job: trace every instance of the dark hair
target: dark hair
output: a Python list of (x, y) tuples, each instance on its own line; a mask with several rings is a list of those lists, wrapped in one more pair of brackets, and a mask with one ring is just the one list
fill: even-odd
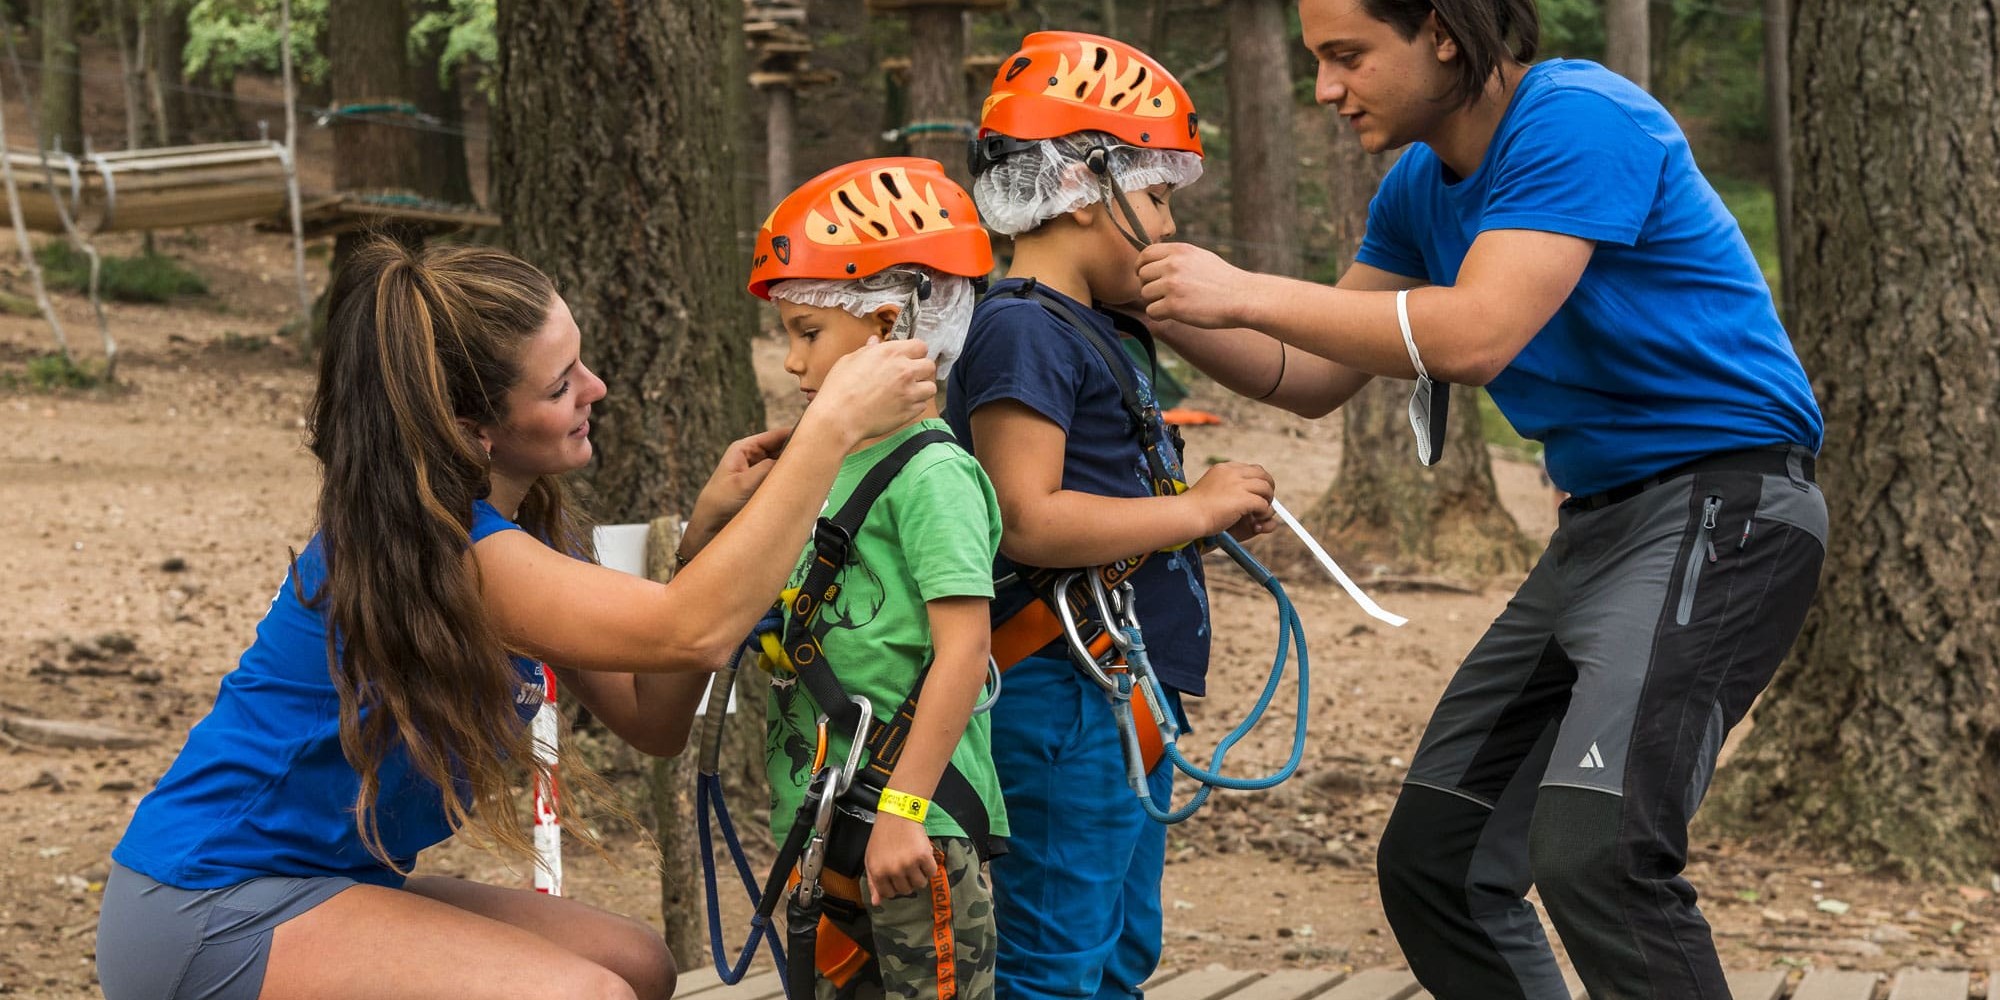
[(1392, 25), (1406, 41), (1414, 38), (1429, 15), (1435, 13), (1443, 29), (1454, 39), (1460, 51), (1457, 81), (1451, 94), (1463, 105), (1472, 105), (1484, 92), (1488, 81), (1506, 56), (1523, 63), (1531, 62), (1539, 48), (1540, 24), (1536, 0), (1363, 0), (1364, 9), (1375, 19)]
[[(460, 421), (491, 425), (505, 417), (508, 391), (519, 378), (518, 351), (545, 325), (557, 295), (551, 280), (526, 262), (493, 248), (436, 245), (416, 251), (389, 239), (375, 239), (358, 248), (333, 281), (318, 381), (308, 415), (308, 445), (324, 468), (316, 515), (327, 570), (323, 585), (307, 600), (327, 618), (329, 667), (339, 699), (341, 750), (361, 778), (354, 814), (364, 842), (378, 859), (394, 867), (381, 841), (376, 809), (382, 761), (395, 750), (405, 752), (416, 774), (438, 788), (444, 813), (454, 832), (470, 824), (490, 844), (525, 854), (532, 849), (510, 789), (519, 767), (540, 769), (515, 704), (522, 679), (484, 610), (475, 574), (466, 561), (473, 504), (491, 491), (489, 459)], [(523, 527), (561, 551), (589, 553), (590, 531), (559, 479), (545, 477), (532, 485), (516, 517)]]

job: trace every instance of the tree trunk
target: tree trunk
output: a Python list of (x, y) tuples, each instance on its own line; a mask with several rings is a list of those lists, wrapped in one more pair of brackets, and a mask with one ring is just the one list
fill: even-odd
[(1295, 149), (1287, 25), (1291, 10), (1291, 0), (1234, 0), (1229, 16), (1227, 74), (1230, 137), (1229, 162), (1232, 234), (1237, 244), (1236, 263), (1253, 271), (1290, 276), (1299, 275), (1296, 183), (1297, 157)]
[(77, 41), (77, 0), (42, 0), (41, 12), (38, 137), (44, 148), (78, 154), (83, 151), (81, 112), (81, 80)]
[(2000, 212), (2000, 176), (1965, 165), (2000, 163), (2000, 47), (1987, 0), (1933, 0), (1916, 9), (1883, 0), (1800, 0), (1793, 21), (1798, 270), (1789, 276), (1801, 357), (1823, 403), (1828, 433), (1820, 464), (1832, 529), (1822, 587), (1794, 653), (1756, 709), (1754, 727), (1715, 798), (1717, 818), (1734, 831), (1823, 846), (1845, 860), (1913, 875), (1982, 880), (1995, 861), (1994, 830), (2000, 826), (2000, 601), (2000, 552), (1991, 469), (2000, 457), (2000, 426), (1991, 413), (2000, 382), (2000, 246), (1990, 236)]
[[(364, 105), (394, 105), (414, 103), (406, 45), (410, 25), (404, 0), (337, 0), (328, 11), (327, 42), (332, 99), (336, 108)], [(360, 115), (337, 115), (334, 119), (334, 187), (341, 192), (421, 191), (426, 173), (422, 133), (408, 126), (414, 119), (394, 112), (375, 111)], [(336, 274), (365, 236), (351, 233), (337, 238), (331, 267)], [(417, 230), (390, 225), (381, 231), (414, 246), (422, 241)]]
[[(738, 238), (751, 226), (739, 160), (746, 103), (741, 6), (736, 0), (681, 0), (644, 4), (589, 0), (551, 5), (504, 0), (498, 10), (499, 73), (494, 115), (493, 200), (506, 222), (506, 243), (553, 276), (584, 334), (584, 356), (607, 382), (610, 392), (595, 410), (593, 481), (598, 514), (606, 521), (647, 521), (660, 511), (687, 511), (727, 442), (763, 426), (762, 406), (751, 365), (752, 301), (740, 285), (746, 256)], [(699, 909), (685, 904), (693, 876), (689, 857), (677, 848), (663, 856), (662, 897), (669, 944), (689, 962), (704, 947)], [(664, 761), (654, 775), (662, 844), (683, 843), (690, 817), (680, 803), (686, 776)], [(763, 699), (744, 698), (734, 721), (752, 735), (730, 769), (761, 775)], [(734, 797), (740, 807), (769, 801), (758, 789)]]
[(765, 208), (775, 207), (792, 189), (794, 173), (793, 154), (797, 139), (795, 110), (796, 93), (793, 87), (783, 85), (765, 87), (767, 182)]
[(440, 79), (439, 60), (446, 40), (440, 34), (408, 69), (413, 103), (423, 111), (440, 119), (440, 127), (418, 132), (416, 138), (422, 172), (417, 184), (417, 191), (426, 198), (453, 204), (465, 205), (477, 202), (471, 184), (464, 131), (464, 109), (458, 76), (454, 73), (447, 79)]
[(1605, 0), (1606, 66), (1647, 89), (1651, 88), (1648, 0)]
[[(967, 122), (972, 118), (964, 62), (967, 50), (965, 11), (960, 7), (924, 6), (908, 10), (911, 45), (911, 62), (908, 93), (909, 123), (932, 126)], [(938, 160), (952, 179), (969, 190), (971, 183), (966, 171), (966, 133), (932, 129), (909, 137), (911, 155)]]
[(1780, 264), (1780, 303), (1784, 317), (1794, 317), (1789, 290), (1794, 266), (1793, 249), (1790, 70), (1789, 0), (1764, 0), (1765, 83), (1772, 152), (1771, 177), (1777, 226)]
[[(1369, 565), (1385, 565), (1400, 572), (1420, 568), (1481, 577), (1526, 570), (1535, 550), (1499, 502), (1482, 431), (1477, 393), (1469, 387), (1453, 387), (1450, 425), (1440, 463), (1427, 469), (1417, 461), (1407, 411), (1411, 382), (1378, 378), (1344, 405), (1341, 466), (1336, 479), (1305, 520), (1314, 533), (1365, 572)], [(1366, 155), (1349, 127), (1337, 123), (1328, 175), (1338, 179), (1329, 210), (1343, 242), (1340, 259), (1351, 260), (1365, 226), (1367, 203), (1393, 159)]]

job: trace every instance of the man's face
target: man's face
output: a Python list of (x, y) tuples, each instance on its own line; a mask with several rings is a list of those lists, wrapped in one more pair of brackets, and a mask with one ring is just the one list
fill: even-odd
[(1362, 0), (1300, 0), (1299, 7), (1304, 43), (1317, 61), (1315, 96), (1318, 102), (1335, 109), (1355, 132), (1366, 152), (1378, 153), (1425, 139), (1453, 107), (1450, 94), (1454, 78), (1451, 64), (1458, 56), (1457, 43), (1441, 30), (1433, 13), (1407, 41), (1393, 25), (1370, 16)]

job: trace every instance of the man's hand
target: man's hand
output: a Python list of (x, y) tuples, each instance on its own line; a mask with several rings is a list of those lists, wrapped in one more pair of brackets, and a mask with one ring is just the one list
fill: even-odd
[(886, 899), (912, 894), (926, 888), (939, 863), (933, 845), (922, 824), (898, 815), (877, 813), (865, 856), (865, 867), (870, 887), (871, 905), (878, 906)]
[(1187, 243), (1160, 243), (1147, 247), (1139, 256), (1140, 300), (1145, 304), (1147, 316), (1155, 320), (1176, 320), (1190, 326), (1207, 329), (1226, 329), (1245, 325), (1235, 308), (1245, 295), (1245, 285), (1251, 274), (1236, 268), (1209, 251)]

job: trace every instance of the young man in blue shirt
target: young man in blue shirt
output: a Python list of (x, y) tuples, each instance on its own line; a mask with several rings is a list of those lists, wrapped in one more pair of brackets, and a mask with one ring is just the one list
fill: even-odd
[[(1333, 288), (1244, 272), (1186, 244), (1153, 246), (1141, 256), (1142, 300), (1161, 337), (1237, 391), (1311, 416), (1349, 399), (1370, 377), (1429, 378), (1484, 386), (1519, 432), (1543, 444), (1556, 485), (1571, 494), (1546, 554), (1446, 688), (1385, 832), (1378, 865), (1387, 915), (1418, 978), (1439, 1000), (1554, 999), (1568, 995), (1532, 907), (1522, 897), (1535, 884), (1585, 985), (1593, 997), (1726, 997), (1728, 993), (1695, 892), (1683, 876), (1688, 821), (1704, 795), (1726, 734), (1747, 711), (1796, 637), (1822, 563), (1826, 512), (1812, 475), (1822, 417), (1741, 232), (1697, 167), (1672, 116), (1646, 93), (1600, 66), (1566, 59), (1531, 65), (1540, 32), (1533, 0), (1300, 0), (1304, 40), (1318, 61), (1317, 98), (1343, 116), (1370, 152), (1407, 147), (1373, 201), (1357, 261)], [(1421, 455), (1435, 454), (1442, 414), (1425, 378), (1412, 402)]]

